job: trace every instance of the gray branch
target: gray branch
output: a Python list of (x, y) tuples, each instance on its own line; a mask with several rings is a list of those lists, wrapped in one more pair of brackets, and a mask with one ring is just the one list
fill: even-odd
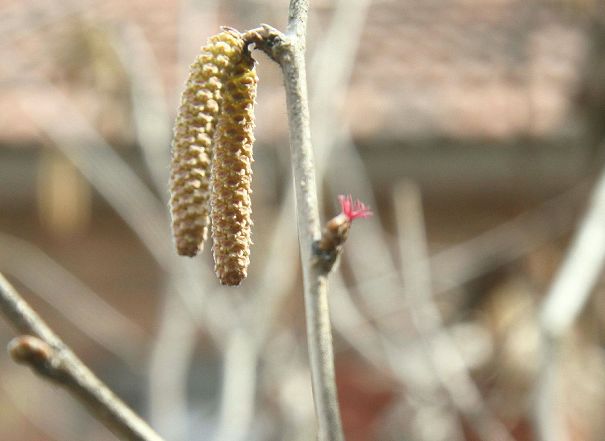
[(28, 365), (43, 377), (63, 386), (84, 404), (94, 416), (106, 425), (119, 438), (131, 441), (162, 441), (161, 437), (157, 434), (104, 384), (95, 376), (73, 352), (48, 326), (18, 293), (10, 283), (0, 273), (0, 311), (19, 333), (24, 334), (12, 340), (8, 349), (15, 361)]
[(246, 33), (245, 39), (268, 54), (281, 67), (285, 83), (291, 152), (291, 159), (296, 197), (297, 222), (302, 265), (308, 342), (315, 407), (318, 420), (319, 441), (340, 441), (344, 440), (336, 390), (331, 327), (327, 294), (327, 273), (320, 265), (313, 251), (313, 245), (320, 237), (320, 225), (312, 147), (311, 142), (309, 108), (305, 61), (305, 45), (307, 14), (309, 5), (308, 0), (290, 0), (288, 30), (286, 36), (266, 25)]
[(605, 169), (595, 184), (588, 208), (578, 229), (572, 240), (569, 250), (540, 308), (538, 317), (541, 337), (541, 358), (535, 393), (534, 412), (534, 424), (538, 441), (567, 441), (571, 438), (562, 416), (562, 404), (559, 392), (561, 381), (561, 352), (563, 341), (589, 300), (591, 295), (605, 264)]

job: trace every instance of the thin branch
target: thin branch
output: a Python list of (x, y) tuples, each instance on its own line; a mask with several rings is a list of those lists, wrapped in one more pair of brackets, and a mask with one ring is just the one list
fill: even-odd
[(169, 174), (166, 166), (169, 162), (170, 155), (168, 147), (172, 136), (169, 113), (167, 107), (158, 61), (154, 54), (150, 44), (140, 27), (133, 23), (126, 23), (113, 33), (107, 31), (104, 35), (113, 46), (128, 77), (130, 89), (132, 112), (135, 133), (145, 165), (151, 176), (155, 188), (164, 202), (166, 184)]
[(298, 225), (302, 264), (308, 341), (315, 405), (318, 418), (320, 440), (340, 441), (344, 439), (341, 425), (335, 379), (331, 328), (327, 295), (327, 275), (321, 271), (312, 254), (313, 243), (319, 239), (320, 227), (310, 130), (310, 124), (305, 62), (305, 38), (307, 14), (309, 5), (307, 0), (292, 0), (290, 4), (288, 30), (291, 39), (290, 44), (283, 45), (279, 55), (279, 61), (284, 75), (288, 113), (293, 173), (295, 184)]
[(588, 301), (605, 263), (605, 169), (594, 189), (588, 209), (578, 231), (574, 237), (568, 253), (547, 295), (539, 313), (539, 323), (542, 340), (541, 364), (537, 380), (534, 413), (535, 429), (539, 440), (558, 441), (570, 440), (570, 436), (562, 422), (564, 418), (560, 414), (562, 407), (558, 399), (560, 350), (563, 339), (576, 320)]
[[(306, 37), (306, 32), (309, 4), (309, 0), (290, 0), (289, 9), (287, 34), (298, 44), (299, 52), (304, 55)], [(304, 96), (305, 102), (307, 98), (306, 93)], [(305, 71), (303, 63), (303, 73)]]
[(49, 327), (16, 291), (8, 281), (0, 273), (0, 311), (19, 333), (25, 334), (11, 341), (10, 352), (15, 360), (31, 366), (38, 374), (63, 386), (77, 398), (102, 422), (120, 438), (133, 441), (162, 441), (161, 437), (157, 434), (88, 369), (83, 363)]
[[(322, 42), (321, 48), (315, 50), (312, 62), (312, 86), (311, 111), (317, 123), (324, 127), (331, 127), (332, 119), (329, 114), (334, 113), (333, 99), (327, 99), (323, 94), (328, 90), (332, 91), (337, 90), (337, 96), (346, 88), (350, 76), (351, 66), (354, 61), (359, 39), (359, 35), (351, 35), (351, 32), (360, 32), (363, 27), (360, 23), (367, 12), (368, 0), (356, 0), (352, 2), (345, 0), (340, 0), (337, 5), (330, 25)], [(275, 224), (272, 236), (269, 257), (265, 263), (262, 275), (253, 291), (260, 295), (255, 296), (256, 304), (254, 331), (256, 335), (256, 345), (261, 346), (267, 338), (272, 327), (274, 317), (284, 295), (295, 280), (295, 271), (284, 271), (283, 262), (290, 261), (290, 245), (284, 245), (284, 238), (290, 237), (293, 227), (289, 213), (294, 197), (294, 188), (289, 187)], [(321, 181), (323, 173), (327, 166), (328, 157), (333, 145), (331, 131), (319, 129), (324, 135), (314, 134), (315, 154), (315, 167), (317, 179)], [(327, 61), (338, 64), (338, 69), (324, 69)], [(321, 117), (316, 116), (316, 112), (321, 112)], [(323, 141), (326, 137), (330, 138), (329, 142)], [(351, 30), (351, 23), (355, 24)]]
[(310, 131), (309, 105), (307, 89), (305, 59), (305, 39), (307, 16), (309, 4), (308, 0), (291, 0), (289, 10), (288, 33), (284, 35), (266, 25), (259, 29), (248, 32), (245, 38), (265, 52), (280, 65), (284, 77), (288, 115), (292, 166), (296, 197), (297, 222), (302, 265), (308, 342), (315, 407), (318, 419), (319, 439), (323, 441), (339, 441), (344, 440), (336, 390), (331, 327), (327, 294), (327, 272), (321, 268), (313, 252), (313, 245), (320, 236), (320, 226), (315, 173)]

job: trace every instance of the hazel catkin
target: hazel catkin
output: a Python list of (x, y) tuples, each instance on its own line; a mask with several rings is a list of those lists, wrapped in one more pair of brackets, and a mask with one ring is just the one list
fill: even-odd
[(215, 271), (221, 283), (227, 285), (238, 285), (246, 277), (250, 253), (252, 220), (251, 215), (251, 171), (254, 119), (253, 109), (256, 92), (257, 77), (254, 67), (254, 61), (245, 47), (239, 61), (233, 65), (224, 83), (222, 109), (215, 137), (214, 154), (212, 165), (212, 230)]
[(207, 236), (210, 206), (209, 205), (211, 186), (210, 174), (212, 157), (212, 145), (219, 113), (220, 113), (225, 76), (240, 59), (245, 45), (242, 35), (230, 28), (210, 38), (208, 42), (190, 68), (190, 72), (175, 123), (171, 157), (170, 190), (170, 204), (173, 234), (178, 254), (188, 256), (195, 256), (202, 247)]

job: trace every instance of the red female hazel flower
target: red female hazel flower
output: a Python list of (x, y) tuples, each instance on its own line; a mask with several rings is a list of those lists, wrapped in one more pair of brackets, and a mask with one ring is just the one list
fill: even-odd
[(350, 222), (357, 218), (367, 218), (373, 214), (369, 207), (359, 200), (353, 201), (352, 196), (339, 195), (338, 197), (341, 207), (342, 213), (348, 220)]

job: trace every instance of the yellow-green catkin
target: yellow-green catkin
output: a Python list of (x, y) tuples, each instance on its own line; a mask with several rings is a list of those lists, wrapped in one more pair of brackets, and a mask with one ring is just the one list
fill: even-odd
[(251, 171), (254, 119), (253, 109), (256, 92), (257, 77), (254, 67), (254, 61), (245, 47), (238, 63), (234, 65), (224, 84), (222, 110), (215, 137), (214, 156), (212, 166), (212, 228), (215, 271), (221, 283), (225, 285), (238, 285), (246, 277), (249, 260), (251, 241), (251, 187), (252, 169)]
[(213, 139), (221, 106), (225, 77), (235, 64), (239, 62), (245, 45), (241, 35), (235, 30), (225, 30), (209, 39), (207, 45), (203, 47), (200, 54), (191, 66), (186, 86), (181, 98), (181, 103), (175, 124), (172, 152), (170, 184), (170, 203), (173, 234), (178, 254), (188, 256), (195, 256), (202, 247), (208, 233), (211, 183), (210, 177)]

